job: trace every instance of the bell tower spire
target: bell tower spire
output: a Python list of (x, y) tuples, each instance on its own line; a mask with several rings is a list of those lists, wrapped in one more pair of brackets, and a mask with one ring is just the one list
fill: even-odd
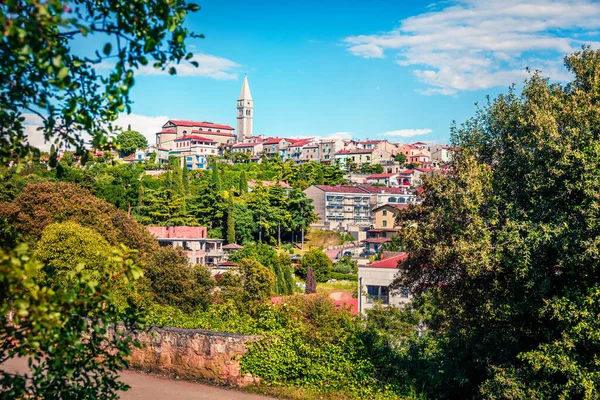
[(253, 135), (253, 102), (248, 82), (247, 76), (245, 75), (237, 105), (237, 142), (242, 142)]

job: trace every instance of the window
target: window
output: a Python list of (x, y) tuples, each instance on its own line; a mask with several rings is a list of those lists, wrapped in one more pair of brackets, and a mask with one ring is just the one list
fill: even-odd
[(397, 201), (396, 197), (390, 197), (388, 201), (390, 203), (395, 203)]
[(408, 298), (409, 296), (409, 289), (406, 287), (404, 287), (400, 289), (400, 297), (403, 298)]
[(387, 216), (387, 210), (383, 210), (382, 213), (383, 216)]
[(389, 304), (389, 291), (387, 286), (377, 286), (367, 285), (367, 303), (372, 303), (376, 301), (380, 301), (384, 304)]
[(383, 222), (382, 220), (382, 225), (383, 227), (387, 227), (387, 222), (385, 219)]

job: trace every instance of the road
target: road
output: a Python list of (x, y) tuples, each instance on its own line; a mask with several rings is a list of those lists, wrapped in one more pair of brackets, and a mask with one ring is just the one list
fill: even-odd
[[(197, 383), (183, 381), (173, 380), (167, 378), (130, 371), (123, 371), (120, 379), (131, 387), (128, 391), (121, 394), (120, 398), (126, 400), (153, 400), (166, 399), (189, 400), (265, 400), (273, 398), (234, 391)], [(28, 368), (25, 359), (11, 359), (0, 365), (0, 369), (13, 373), (18, 373), (22, 374), (26, 372)]]

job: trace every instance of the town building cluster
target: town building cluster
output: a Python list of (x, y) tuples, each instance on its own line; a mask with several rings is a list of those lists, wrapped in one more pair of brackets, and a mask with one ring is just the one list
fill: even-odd
[[(420, 189), (424, 177), (445, 171), (452, 158), (452, 148), (446, 145), (417, 142), (410, 144), (393, 143), (386, 139), (368, 140), (274, 137), (255, 135), (253, 131), (254, 106), (247, 77), (245, 77), (237, 104), (237, 130), (231, 126), (207, 121), (168, 120), (156, 134), (156, 146), (136, 152), (124, 161), (146, 161), (152, 152), (156, 154), (155, 163), (166, 164), (172, 156), (179, 157), (181, 166), (190, 170), (207, 169), (212, 157), (224, 158), (232, 162), (261, 162), (265, 159), (276, 159), (297, 164), (312, 162), (335, 165), (346, 172), (347, 185), (312, 185), (303, 191), (312, 202), (317, 219), (312, 228), (350, 233), (360, 245), (361, 255), (365, 258), (379, 254), (377, 261), (362, 264), (359, 269), (360, 297), (358, 307), (360, 312), (378, 302), (386, 304), (400, 304), (411, 300), (407, 289), (392, 294), (388, 288), (396, 273), (398, 263), (407, 257), (406, 253), (390, 250), (386, 245), (398, 231), (395, 223), (398, 212), (412, 204), (418, 204)], [(208, 239), (205, 227), (148, 227), (150, 231), (163, 246), (181, 247), (187, 254), (191, 264), (210, 264), (214, 273), (223, 272), (229, 266), (228, 255), (242, 246), (234, 244), (223, 245), (223, 239)], [(263, 182), (269, 184), (281, 184), (287, 191), (291, 189), (287, 183)], [(341, 251), (330, 252), (332, 257), (337, 259)], [(257, 182), (250, 181), (248, 185), (249, 192)]]
[[(278, 158), (285, 162), (292, 161), (297, 164), (315, 162), (338, 165), (341, 169), (349, 172), (362, 170), (365, 166), (382, 165), (384, 174), (369, 177), (369, 183), (385, 183), (392, 187), (401, 185), (399, 173), (403, 171), (403, 165), (410, 165), (425, 170), (441, 167), (450, 161), (451, 154), (448, 146), (437, 144), (432, 145), (422, 142), (407, 144), (393, 143), (386, 139), (369, 140), (273, 137), (255, 135), (253, 129), (254, 105), (247, 77), (245, 76), (237, 103), (237, 131), (233, 126), (206, 121), (198, 121), (171, 119), (167, 121), (155, 135), (156, 145), (146, 149), (141, 149), (123, 160), (129, 162), (147, 161), (152, 153), (156, 154), (155, 163), (166, 164), (171, 156), (180, 158), (182, 166), (191, 170), (208, 169), (210, 157), (224, 157), (245, 162), (261, 162), (264, 158), (269, 159)], [(398, 162), (400, 156), (403, 162)]]

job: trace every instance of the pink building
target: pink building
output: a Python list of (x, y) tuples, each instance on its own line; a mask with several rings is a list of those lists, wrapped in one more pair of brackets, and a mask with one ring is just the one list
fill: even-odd
[(205, 265), (216, 265), (221, 262), (224, 256), (222, 245), (223, 239), (211, 239), (207, 238), (207, 227), (177, 226), (147, 226), (148, 230), (157, 240), (161, 246), (169, 246), (175, 248), (181, 247), (186, 253), (189, 259), (190, 265), (200, 264)]

